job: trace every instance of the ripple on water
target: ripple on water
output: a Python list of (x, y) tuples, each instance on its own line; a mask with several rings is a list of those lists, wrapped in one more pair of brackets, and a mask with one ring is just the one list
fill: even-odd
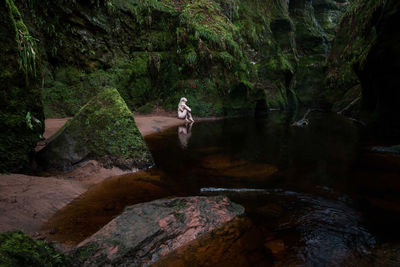
[[(242, 266), (296, 266), (300, 265), (315, 266), (343, 266), (347, 263), (360, 264), (367, 264), (373, 262), (370, 251), (375, 243), (373, 236), (363, 227), (360, 214), (346, 203), (340, 200), (323, 198), (291, 191), (271, 190), (265, 190), (269, 194), (264, 194), (261, 202), (266, 203), (261, 207), (252, 208), (247, 206), (248, 213), (246, 217), (239, 218), (211, 234), (202, 237), (189, 245), (184, 247), (160, 260), (156, 266), (186, 266), (190, 265), (223, 266), (235, 265)], [(244, 191), (242, 196), (253, 200), (257, 196), (257, 202), (260, 202), (260, 192)], [(237, 194), (241, 191), (229, 191), (229, 193)]]
[[(313, 266), (330, 265), (342, 265), (351, 258), (361, 258), (370, 254), (369, 251), (375, 243), (373, 236), (364, 228), (360, 213), (353, 209), (346, 203), (339, 200), (332, 199), (292, 192), (281, 192), (277, 196), (282, 195), (282, 199), (287, 199), (284, 204), (289, 204), (290, 215), (277, 227), (281, 229), (294, 228), (300, 235), (299, 245), (292, 247), (292, 255), (301, 258), (304, 262)], [(291, 259), (286, 259), (281, 261), (283, 263)]]

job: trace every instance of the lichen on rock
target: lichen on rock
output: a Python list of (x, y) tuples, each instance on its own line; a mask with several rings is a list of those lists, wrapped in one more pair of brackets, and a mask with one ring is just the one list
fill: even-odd
[(230, 201), (227, 197), (221, 196), (215, 197), (189, 197), (158, 200), (127, 207), (124, 212), (105, 226), (91, 237), (83, 241), (72, 255), (77, 265), (96, 266), (110, 265), (115, 266), (147, 266), (156, 261), (161, 257), (186, 244), (203, 234), (211, 231), (245, 212), (243, 207)]
[(63, 170), (72, 169), (75, 165), (87, 160), (92, 159), (98, 160), (106, 167), (116, 166), (122, 169), (145, 168), (154, 164), (152, 157), (136, 125), (133, 115), (116, 89), (112, 88), (106, 88), (84, 106), (81, 109), (75, 117), (66, 123), (64, 127), (58, 131), (47, 146), (39, 152), (37, 157), (40, 165), (46, 169), (53, 168)]

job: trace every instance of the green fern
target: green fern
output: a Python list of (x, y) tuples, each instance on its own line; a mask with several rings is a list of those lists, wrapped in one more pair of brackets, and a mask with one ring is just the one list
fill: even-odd
[(36, 43), (38, 40), (31, 36), (19, 30), (18, 33), (19, 33), (20, 63), (20, 67), (25, 73), (28, 76), (29, 73), (32, 73), (34, 77), (37, 77), (36, 55), (35, 49), (36, 45)]
[(190, 50), (186, 55), (185, 53), (185, 61), (186, 65), (193, 66), (196, 64), (197, 60), (197, 55), (195, 51), (194, 50)]

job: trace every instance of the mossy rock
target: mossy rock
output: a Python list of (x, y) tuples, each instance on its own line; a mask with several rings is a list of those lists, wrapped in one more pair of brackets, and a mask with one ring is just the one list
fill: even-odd
[(99, 160), (106, 168), (116, 166), (123, 169), (146, 168), (154, 164), (151, 154), (146, 145), (136, 125), (133, 115), (116, 89), (112, 88), (106, 88), (92, 99), (78, 112), (74, 118), (67, 122), (65, 126), (57, 132), (50, 142), (43, 150), (38, 153), (38, 161), (41, 166), (46, 169), (51, 169), (68, 170), (74, 168), (78, 163), (91, 159)]
[(40, 241), (36, 241), (27, 235), (20, 231), (11, 231), (0, 234), (0, 266), (4, 267), (25, 266), (71, 266), (71, 265), (67, 258), (62, 254), (58, 252), (49, 244)]
[(39, 140), (44, 129), (43, 121), (44, 120), (40, 86), (41, 77), (38, 58), (36, 52), (35, 39), (29, 33), (13, 1), (7, 0), (0, 0), (0, 7), (0, 81), (0, 172), (17, 172), (26, 170), (29, 166), (36, 144)]

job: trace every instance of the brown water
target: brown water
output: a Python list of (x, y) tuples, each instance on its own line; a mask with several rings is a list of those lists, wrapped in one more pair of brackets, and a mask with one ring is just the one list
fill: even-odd
[(325, 266), (370, 265), (395, 266), (400, 264), (400, 156), (375, 155), (362, 148), (371, 141), (357, 126), (342, 117), (329, 114), (314, 113), (310, 118), (311, 124), (304, 128), (290, 127), (293, 117), (282, 113), (275, 113), (264, 119), (233, 119), (211, 122), (195, 123), (192, 128), (180, 129), (175, 128), (146, 138), (156, 162), (156, 167), (144, 172), (112, 178), (97, 186), (56, 214), (50, 222), (56, 240), (75, 244), (92, 234), (121, 212), (125, 206), (169, 196), (206, 195), (224, 194), (246, 207), (246, 215), (180, 249), (157, 263), (161, 266), (272, 266), (291, 266), (296, 265)]

